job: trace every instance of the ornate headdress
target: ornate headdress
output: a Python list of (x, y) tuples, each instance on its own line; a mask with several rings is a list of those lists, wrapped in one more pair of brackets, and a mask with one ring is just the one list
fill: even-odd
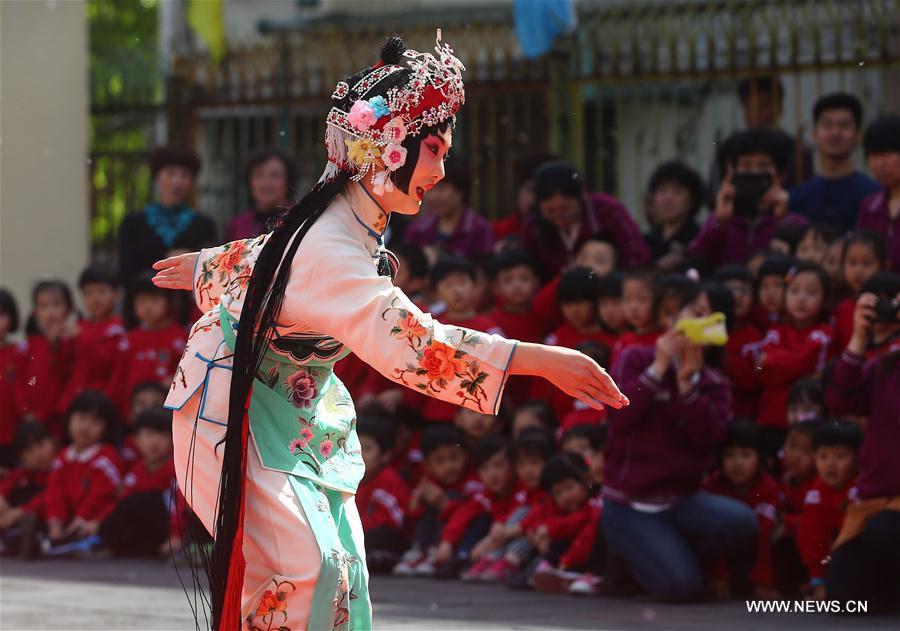
[[(387, 176), (405, 163), (407, 150), (401, 144), (408, 135), (416, 135), (423, 127), (432, 126), (454, 117), (465, 100), (462, 72), (466, 70), (449, 45), (441, 43), (441, 32), (438, 28), (434, 48), (436, 55), (409, 50), (402, 52), (408, 67), (380, 62), (352, 87), (342, 80), (338, 83), (332, 96), (334, 100), (353, 99), (348, 111), (336, 106), (332, 107), (327, 117), (325, 139), (329, 162), (319, 182), (331, 181), (341, 171), (352, 173), (357, 182), (371, 171), (376, 194), (394, 188)], [(381, 81), (403, 70), (412, 71), (406, 84), (390, 88), (384, 96), (366, 97)]]

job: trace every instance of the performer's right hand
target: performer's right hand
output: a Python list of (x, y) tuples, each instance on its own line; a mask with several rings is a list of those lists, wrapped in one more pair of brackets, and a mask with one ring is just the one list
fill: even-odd
[(152, 280), (156, 286), (167, 289), (180, 290), (191, 290), (193, 286), (193, 273), (199, 252), (191, 252), (156, 261), (152, 266), (156, 273)]

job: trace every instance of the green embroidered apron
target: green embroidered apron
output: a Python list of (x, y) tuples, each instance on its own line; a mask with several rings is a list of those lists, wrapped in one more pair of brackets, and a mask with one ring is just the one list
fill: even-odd
[[(362, 551), (357, 549), (345, 510), (342, 492), (354, 493), (364, 473), (364, 464), (355, 427), (355, 412), (349, 392), (333, 372), (333, 364), (350, 353), (322, 335), (276, 339), (266, 353), (254, 383), (249, 411), (249, 429), (264, 467), (284, 472), (303, 509), (320, 551), (321, 566), (313, 597), (308, 628), (313, 631), (365, 631), (371, 628), (371, 608)], [(220, 319), (225, 340), (233, 354), (238, 321), (221, 305)]]

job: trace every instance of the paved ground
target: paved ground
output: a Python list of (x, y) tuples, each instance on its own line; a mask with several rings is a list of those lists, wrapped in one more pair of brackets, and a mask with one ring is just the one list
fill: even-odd
[[(849, 629), (898, 630), (899, 619), (867, 616), (837, 617), (825, 614), (748, 614), (744, 602), (682, 606), (667, 606), (643, 600), (588, 599), (514, 592), (499, 586), (478, 586), (429, 580), (375, 577), (371, 583), (376, 616), (376, 629), (407, 631), (481, 631), (510, 630), (546, 631), (564, 629), (589, 630), (638, 629), (678, 630), (695, 629)], [(0, 566), (0, 627), (3, 631), (100, 629), (129, 631), (139, 629), (161, 631), (194, 629), (194, 620), (175, 571), (165, 563), (146, 561), (49, 561), (25, 562), (3, 559)]]

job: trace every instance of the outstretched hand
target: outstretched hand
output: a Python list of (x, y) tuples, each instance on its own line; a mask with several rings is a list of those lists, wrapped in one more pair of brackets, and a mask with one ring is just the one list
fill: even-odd
[(592, 408), (598, 410), (608, 406), (618, 409), (628, 405), (628, 399), (620, 390), (610, 375), (592, 359), (579, 351), (562, 347), (525, 343), (519, 343), (513, 358), (511, 373), (541, 376), (545, 378), (562, 391)]
[(191, 290), (193, 286), (193, 274), (199, 252), (191, 252), (156, 261), (152, 266), (156, 273), (152, 280), (155, 285), (164, 289), (183, 290)]

